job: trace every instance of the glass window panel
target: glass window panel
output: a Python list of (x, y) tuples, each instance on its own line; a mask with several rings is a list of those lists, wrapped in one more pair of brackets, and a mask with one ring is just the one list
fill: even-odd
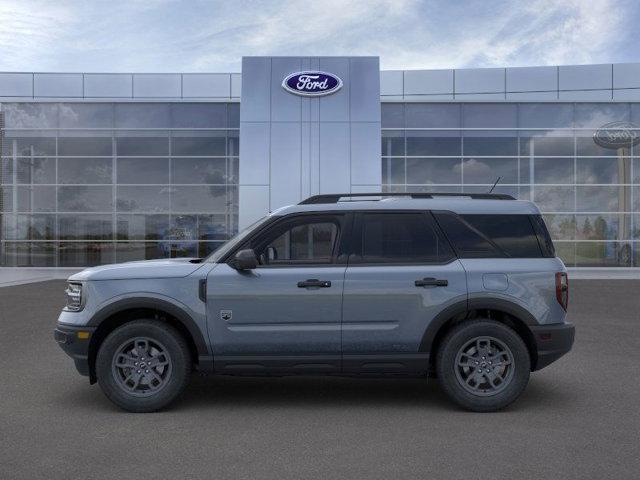
[(65, 156), (111, 156), (113, 152), (112, 147), (112, 141), (111, 137), (59, 137), (58, 142), (58, 155)]
[(198, 216), (196, 215), (173, 215), (171, 219), (171, 226), (167, 239), (174, 240), (197, 240)]
[(169, 184), (169, 158), (135, 158), (119, 157), (117, 160), (117, 183), (122, 184)]
[(239, 155), (239, 130), (231, 130), (227, 132), (227, 156), (235, 156)]
[[(465, 132), (465, 136), (463, 140), (463, 150), (465, 155), (492, 156), (506, 156), (518, 154), (518, 139), (515, 135), (515, 132), (502, 132), (514, 134), (514, 136), (493, 136), (493, 132)], [(479, 136), (481, 135), (489, 135), (487, 136)], [(468, 134), (473, 133), (473, 135)]]
[(575, 187), (556, 187), (536, 186), (533, 192), (533, 197), (534, 201), (538, 206), (542, 212), (571, 212), (575, 211), (575, 203), (574, 199), (575, 193)]
[[(0, 213), (0, 239), (5, 240), (12, 240), (16, 239), (17, 231), (17, 215), (10, 214), (6, 213)], [(2, 211), (0, 208), (0, 212)]]
[(118, 212), (146, 212), (153, 213), (168, 212), (170, 209), (170, 191), (171, 187), (165, 186), (117, 186), (117, 200), (116, 204)]
[(225, 143), (226, 143), (225, 133), (212, 132), (205, 135), (186, 137), (188, 136), (174, 136), (172, 139), (172, 155), (185, 156), (222, 156), (226, 155)]
[(115, 106), (115, 127), (120, 128), (167, 128), (171, 126), (169, 104), (161, 103), (117, 103)]
[(62, 186), (58, 188), (58, 211), (63, 212), (111, 212), (113, 208), (113, 190), (111, 186)]
[(618, 214), (614, 215), (600, 214), (594, 215), (576, 215), (577, 222), (576, 233), (576, 239), (581, 240), (626, 240), (631, 238), (631, 216), (627, 214)]
[(46, 242), (28, 243), (22, 242), (16, 243), (7, 241), (4, 245), (4, 255), (2, 261), (2, 266), (15, 267), (52, 267), (56, 266), (56, 244), (52, 242)]
[(409, 158), (406, 162), (407, 176), (406, 183), (411, 184), (460, 184), (462, 180), (461, 171), (461, 160), (458, 158)]
[(36, 136), (30, 137), (6, 137), (3, 143), (3, 155), (12, 155), (14, 151), (17, 156), (39, 156), (56, 155), (56, 140), (54, 136), (48, 137), (40, 137)]
[(0, 184), (13, 184), (13, 158), (0, 158)]
[(574, 184), (574, 158), (535, 158), (534, 163), (534, 181), (538, 184)]
[(6, 186), (0, 186), (0, 212), (9, 212), (13, 211), (13, 188), (16, 187)]
[(228, 164), (228, 171), (227, 169), (228, 175), (227, 182), (230, 184), (239, 184), (239, 158), (235, 157), (235, 158), (227, 158)]
[(405, 128), (404, 117), (404, 103), (381, 103), (381, 124), (382, 128)]
[(141, 136), (137, 137), (116, 137), (117, 149), (117, 154), (120, 156), (166, 156), (169, 154), (169, 141), (168, 137), (160, 136)]
[(599, 128), (608, 123), (620, 121), (626, 122), (630, 121), (630, 111), (629, 104), (625, 103), (576, 103), (575, 108), (575, 128)]
[(162, 215), (118, 214), (116, 219), (117, 229), (117, 240), (161, 240), (168, 238), (169, 226), (169, 215)]
[(61, 240), (111, 240), (113, 237), (113, 218), (111, 214), (58, 214), (58, 235)]
[(382, 156), (401, 156), (405, 155), (404, 136), (404, 131), (384, 131), (383, 129), (382, 134), (382, 149), (381, 147)]
[(19, 157), (16, 159), (17, 169), (17, 182), (23, 184), (52, 184), (56, 183), (56, 163), (55, 158), (39, 157)]
[(576, 242), (576, 267), (627, 267), (631, 266), (631, 242)]
[[(460, 193), (463, 191), (459, 185), (426, 185), (422, 186), (418, 185), (409, 185), (405, 187), (399, 185), (396, 190), (388, 190), (388, 192), (396, 192), (423, 193)], [(484, 191), (486, 192), (486, 188)]]
[(116, 245), (116, 262), (122, 262), (157, 259), (169, 257), (170, 251), (170, 245), (162, 243), (142, 242), (118, 242)]
[(573, 104), (529, 103), (523, 103), (518, 105), (519, 117), (519, 126), (522, 128), (571, 128), (573, 125)]
[(228, 113), (228, 127), (233, 128), (240, 128), (240, 103), (227, 103)]
[(511, 184), (518, 183), (518, 163), (517, 158), (464, 158), (462, 164), (464, 184), (493, 184), (500, 176), (501, 178), (499, 183), (504, 184)]
[(113, 263), (115, 262), (114, 243), (95, 243), (73, 242), (62, 242), (59, 247), (59, 266), (64, 267), (77, 267), (92, 266)]
[(461, 123), (460, 108), (460, 104), (439, 104), (405, 103), (406, 126), (409, 128), (459, 128)]
[(62, 184), (103, 184), (112, 183), (112, 165), (113, 161), (111, 157), (108, 158), (58, 158), (58, 182)]
[(574, 156), (574, 140), (572, 135), (568, 132), (563, 136), (549, 132), (532, 132), (522, 131), (520, 134), (520, 154), (528, 156)]
[(12, 231), (13, 235), (8, 238), (18, 240), (55, 240), (55, 214), (41, 214), (39, 215), (18, 215), (14, 217), (16, 222), (15, 227)]
[[(630, 179), (630, 157), (618, 159), (614, 158), (577, 158), (576, 163), (577, 183), (618, 183), (623, 182), (623, 178)], [(628, 171), (625, 176), (625, 169)]]
[(5, 118), (5, 128), (58, 128), (58, 104), (46, 103), (2, 103), (2, 111)]
[(414, 156), (461, 156), (462, 143), (459, 131), (406, 131), (407, 155)]
[(405, 158), (382, 158), (382, 184), (406, 184), (405, 171)]
[(630, 187), (620, 186), (578, 186), (576, 189), (576, 207), (577, 211), (590, 212), (615, 212), (619, 210), (619, 195), (625, 195), (625, 190), (629, 190), (626, 194), (630, 199)]
[(223, 103), (171, 103), (172, 125), (173, 128), (227, 128), (227, 104)]
[(198, 258), (205, 258), (216, 250), (221, 246), (222, 246), (224, 242), (198, 242)]
[(463, 113), (463, 126), (466, 128), (517, 128), (517, 104), (495, 104), (479, 103), (477, 104), (464, 104)]
[(172, 161), (172, 179), (174, 184), (226, 184), (226, 159), (222, 158), (174, 158)]
[(197, 236), (198, 240), (227, 240), (230, 236), (227, 229), (227, 215), (217, 214), (219, 215), (197, 215)]
[(163, 242), (158, 245), (162, 250), (164, 257), (174, 258), (178, 258), (187, 257), (194, 258), (198, 256), (198, 242), (175, 241), (170, 242)]
[(550, 214), (545, 214), (543, 218), (552, 239), (555, 240), (571, 240), (575, 239), (576, 227), (576, 220), (574, 215)]
[(594, 132), (589, 132), (580, 131), (576, 133), (576, 149), (577, 155), (592, 156), (616, 156), (630, 153), (628, 148), (624, 149), (606, 148), (599, 145), (594, 141)]
[(556, 256), (560, 258), (567, 267), (571, 267), (575, 266), (575, 242), (554, 242), (555, 252), (556, 250)]
[[(640, 158), (633, 158), (632, 163), (633, 161), (633, 183), (638, 184), (640, 184)], [(639, 191), (636, 195), (640, 193)]]
[(17, 210), (20, 212), (50, 212), (55, 211), (56, 202), (55, 201), (55, 186), (19, 186), (17, 192)]
[(59, 120), (60, 128), (111, 128), (113, 125), (113, 105), (108, 103), (60, 103)]
[(227, 187), (221, 186), (176, 186), (172, 188), (172, 210), (175, 212), (182, 212), (186, 213), (191, 212), (226, 212), (229, 198), (226, 192)]

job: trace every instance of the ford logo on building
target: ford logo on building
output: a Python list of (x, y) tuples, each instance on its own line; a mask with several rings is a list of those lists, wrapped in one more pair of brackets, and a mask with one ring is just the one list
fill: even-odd
[(337, 76), (330, 73), (319, 71), (304, 71), (290, 74), (282, 81), (282, 87), (289, 92), (297, 95), (314, 97), (331, 94), (339, 90), (343, 84), (342, 80)]
[(599, 128), (594, 134), (594, 142), (604, 148), (615, 149), (629, 147), (632, 145), (637, 145), (640, 141), (640, 127), (632, 123), (620, 121), (606, 124)]

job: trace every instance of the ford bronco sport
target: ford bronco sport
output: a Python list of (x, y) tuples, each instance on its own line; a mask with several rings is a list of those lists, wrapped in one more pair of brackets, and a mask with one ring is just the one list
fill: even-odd
[(568, 299), (568, 281), (565, 267), (558, 257), (538, 209), (533, 203), (498, 194), (372, 194), (317, 195), (294, 206), (281, 208), (240, 233), (206, 258), (142, 261), (89, 268), (68, 278), (67, 303), (59, 317), (54, 337), (92, 384), (97, 381), (108, 398), (124, 409), (137, 412), (155, 411), (168, 405), (183, 391), (193, 370), (232, 375), (278, 375), (304, 374), (436, 376), (447, 395), (463, 408), (475, 411), (495, 411), (513, 403), (525, 389), (531, 372), (549, 365), (572, 348), (575, 327), (565, 321)]

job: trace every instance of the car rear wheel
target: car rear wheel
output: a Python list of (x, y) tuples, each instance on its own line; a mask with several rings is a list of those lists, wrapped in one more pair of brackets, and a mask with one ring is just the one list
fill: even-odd
[(136, 320), (117, 328), (107, 336), (101, 345), (96, 360), (96, 372), (99, 385), (105, 394), (113, 403), (126, 410), (134, 412), (151, 412), (164, 408), (177, 398), (187, 385), (191, 370), (191, 361), (189, 349), (183, 336), (171, 326), (158, 321), (148, 320)]
[(461, 323), (448, 332), (443, 340), (436, 359), (436, 368), (440, 384), (447, 395), (459, 405), (468, 410), (481, 412), (496, 411), (506, 407), (517, 399), (524, 390), (528, 382), (530, 373), (530, 357), (526, 346), (518, 334), (508, 326), (492, 320), (472, 320)]

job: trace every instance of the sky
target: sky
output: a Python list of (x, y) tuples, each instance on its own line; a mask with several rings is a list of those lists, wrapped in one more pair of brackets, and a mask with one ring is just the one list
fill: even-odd
[(636, 0), (426, 0), (291, 0), (281, 1), (247, 0), (209, 1), (130, 0), (126, 1), (0, 0), (0, 71), (97, 72), (240, 72), (242, 55), (378, 55), (384, 70), (634, 62), (640, 61), (638, 24), (640, 19), (640, 3)]

